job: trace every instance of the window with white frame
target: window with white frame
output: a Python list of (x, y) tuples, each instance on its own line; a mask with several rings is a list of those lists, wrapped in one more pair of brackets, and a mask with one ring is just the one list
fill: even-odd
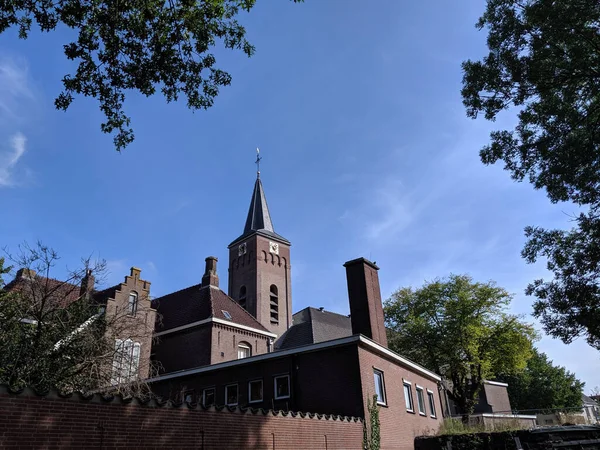
[(284, 375), (275, 377), (274, 382), (274, 389), (275, 399), (284, 399), (290, 397), (290, 379), (289, 375)]
[(136, 316), (135, 315), (137, 310), (138, 302), (138, 296), (137, 292), (133, 291), (131, 291), (129, 295), (128, 303), (128, 307), (127, 311), (128, 315)]
[(238, 359), (241, 359), (249, 357), (252, 355), (252, 350), (251, 345), (245, 342), (240, 342), (238, 345)]
[(377, 369), (374, 369), (374, 376), (375, 392), (377, 396), (377, 403), (384, 405), (386, 404), (386, 399), (385, 390), (384, 377), (383, 372)]
[(412, 412), (414, 411), (413, 401), (412, 396), (412, 387), (410, 382), (404, 381), (403, 385), (404, 391), (405, 402), (407, 411)]
[(436, 416), (435, 403), (434, 396), (434, 392), (430, 390), (427, 390), (428, 400), (429, 402), (430, 416), (435, 418)]
[(422, 415), (426, 415), (426, 409), (425, 405), (424, 392), (422, 387), (417, 385), (416, 387), (417, 399), (419, 414)]
[(112, 376), (111, 383), (114, 385), (133, 381), (138, 378), (140, 354), (140, 343), (132, 341), (131, 339), (124, 340), (116, 339), (115, 344), (115, 352), (113, 358)]
[(234, 406), (238, 404), (238, 386), (237, 384), (233, 384), (225, 387), (225, 402), (227, 406)]
[(254, 380), (249, 382), (248, 389), (248, 395), (249, 403), (255, 403), (263, 401), (263, 380)]
[(211, 406), (215, 404), (215, 388), (207, 388), (203, 390), (202, 401), (203, 407), (207, 407)]

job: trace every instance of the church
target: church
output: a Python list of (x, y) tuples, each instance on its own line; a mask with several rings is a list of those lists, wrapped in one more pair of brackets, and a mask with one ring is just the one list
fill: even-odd
[(383, 448), (411, 448), (414, 436), (435, 432), (442, 421), (442, 392), (439, 375), (389, 350), (387, 343), (377, 266), (362, 257), (345, 263), (350, 311), (347, 316), (309, 307), (292, 314), (291, 242), (275, 231), (261, 179), (257, 176), (243, 233), (229, 244), (227, 293), (220, 286), (217, 258), (209, 256), (200, 283), (154, 299), (151, 303), (159, 318), (154, 331), (151, 359), (160, 367), (159, 374), (149, 380), (152, 391), (163, 397), (204, 406), (247, 407), (366, 418), (368, 402), (376, 395), (379, 406)]

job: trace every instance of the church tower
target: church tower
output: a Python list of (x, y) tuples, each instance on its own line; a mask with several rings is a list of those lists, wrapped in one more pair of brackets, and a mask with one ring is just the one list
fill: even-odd
[(234, 299), (270, 331), (280, 336), (291, 326), (291, 287), (290, 242), (274, 231), (259, 172), (258, 173), (243, 234), (229, 245), (229, 296)]

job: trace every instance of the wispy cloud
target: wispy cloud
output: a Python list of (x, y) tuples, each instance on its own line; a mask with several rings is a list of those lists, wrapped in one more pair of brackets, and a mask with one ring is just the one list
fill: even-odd
[(4, 121), (10, 120), (15, 121), (21, 119), (25, 108), (22, 107), (23, 100), (32, 100), (34, 97), (30, 84), (27, 64), (22, 60), (0, 56), (0, 117)]
[(22, 133), (18, 132), (10, 138), (8, 149), (4, 151), (0, 151), (0, 185), (5, 187), (14, 186), (19, 183), (14, 176), (14, 171), (15, 167), (25, 152), (26, 150), (26, 138)]

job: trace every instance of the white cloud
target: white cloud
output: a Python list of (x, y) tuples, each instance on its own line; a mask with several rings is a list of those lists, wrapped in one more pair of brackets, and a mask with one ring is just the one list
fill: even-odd
[(32, 100), (34, 96), (30, 86), (27, 64), (24, 61), (6, 57), (0, 57), (0, 118), (3, 122), (8, 121), (16, 121), (21, 119), (21, 114), (25, 109), (22, 105), (23, 99)]
[(22, 133), (18, 132), (10, 138), (8, 149), (4, 151), (0, 150), (0, 186), (8, 187), (10, 186), (14, 186), (19, 183), (14, 177), (14, 171), (15, 167), (25, 152), (26, 148), (26, 138)]

